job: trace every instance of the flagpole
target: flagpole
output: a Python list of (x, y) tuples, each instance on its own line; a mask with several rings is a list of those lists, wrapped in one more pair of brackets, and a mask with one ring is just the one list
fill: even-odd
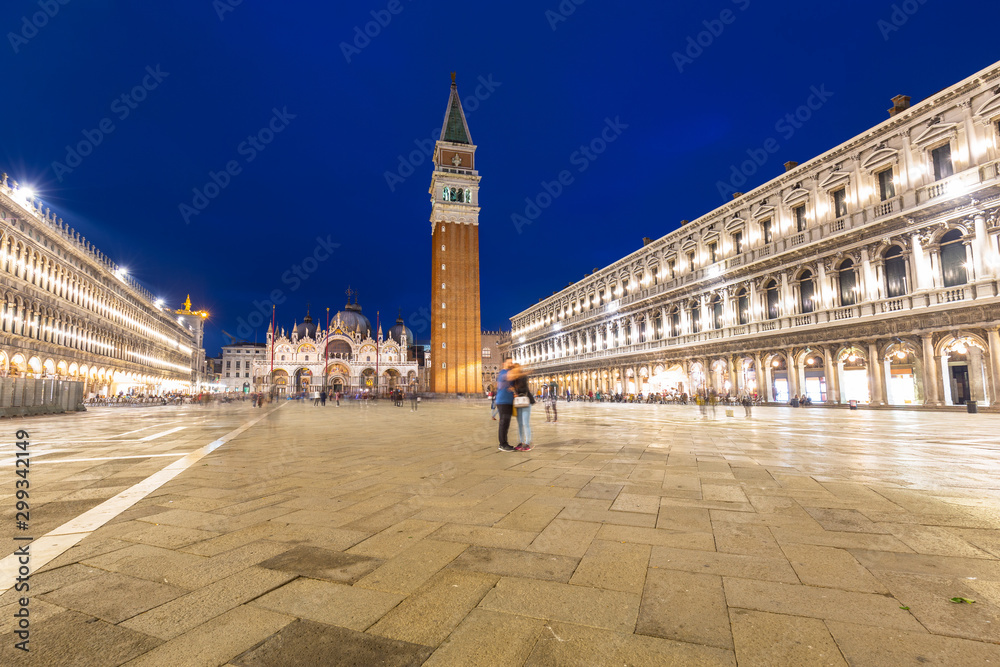
[(380, 368), (379, 363), (380, 359), (379, 342), (380, 323), (379, 312), (377, 309), (377, 318), (376, 341), (376, 373), (375, 382), (376, 396), (377, 398), (379, 387), (379, 380)]
[(274, 384), (273, 368), (274, 358), (274, 341), (276, 336), (275, 321), (275, 305), (272, 303), (272, 323), (271, 330), (272, 336), (271, 349), (270, 372), (269, 383), (272, 395), (273, 395), (275, 389)]

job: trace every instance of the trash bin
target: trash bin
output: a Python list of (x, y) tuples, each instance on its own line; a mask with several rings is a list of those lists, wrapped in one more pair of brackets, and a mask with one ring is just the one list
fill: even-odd
[(849, 409), (852, 410), (857, 410), (858, 408), (858, 401), (856, 400), (849, 400)]
[(977, 402), (971, 400), (966, 402), (967, 410), (967, 414), (974, 414), (978, 413), (978, 409)]

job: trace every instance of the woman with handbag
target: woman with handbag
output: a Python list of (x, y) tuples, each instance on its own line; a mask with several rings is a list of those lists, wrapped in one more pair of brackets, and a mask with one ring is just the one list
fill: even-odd
[(531, 451), (531, 439), (530, 419), (531, 405), (535, 402), (528, 385), (528, 378), (523, 368), (518, 364), (514, 364), (507, 376), (507, 380), (511, 383), (511, 387), (514, 395), (513, 403), (516, 413), (520, 443), (514, 450), (521, 451)]

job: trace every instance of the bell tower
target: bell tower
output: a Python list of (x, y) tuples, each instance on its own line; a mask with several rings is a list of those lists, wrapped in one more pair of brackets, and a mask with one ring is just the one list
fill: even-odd
[(450, 96), (440, 137), (435, 146), (434, 165), (430, 189), (432, 211), (430, 216), (432, 236), (432, 310), (431, 357), (432, 361), (430, 391), (437, 393), (478, 393), (482, 391), (481, 356), (479, 249), (478, 239), (479, 191), (480, 178), (475, 163), (475, 152), (453, 72)]

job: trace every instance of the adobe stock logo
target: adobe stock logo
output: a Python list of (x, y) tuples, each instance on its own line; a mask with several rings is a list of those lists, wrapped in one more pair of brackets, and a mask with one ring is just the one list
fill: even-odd
[(351, 43), (344, 41), (340, 42), (339, 47), (348, 64), (352, 63), (352, 58), (360, 53), (371, 44), (372, 40), (380, 35), (384, 29), (388, 27), (392, 21), (394, 16), (399, 15), (405, 8), (400, 0), (389, 0), (385, 10), (371, 10), (372, 20), (365, 23), (363, 29), (360, 25), (354, 27), (353, 39)]
[[(61, 183), (66, 175), (71, 173), (82, 164), (84, 159), (93, 153), (97, 146), (102, 144), (106, 136), (118, 129), (111, 117), (105, 117), (99, 121), (93, 129), (84, 129), (81, 133), (83, 138), (75, 144), (65, 146), (66, 153), (63, 161), (56, 160), (50, 163), (57, 180)], [(110, 111), (121, 121), (125, 121), (138, 106), (147, 99), (150, 93), (158, 88), (171, 73), (162, 71), (159, 64), (154, 67), (148, 66), (145, 69), (146, 74), (138, 84), (110, 102)]]
[[(781, 146), (776, 138), (772, 136), (766, 139), (760, 148), (750, 148), (745, 151), (749, 159), (730, 166), (730, 177), (728, 181), (717, 181), (716, 187), (723, 202), (728, 202), (741, 187), (768, 162), (771, 156), (780, 150)], [(787, 113), (775, 122), (774, 129), (786, 141), (791, 139), (833, 95), (824, 85), (810, 87), (810, 94), (805, 103), (796, 108), (793, 112)]]
[[(567, 168), (557, 174), (556, 178), (549, 182), (543, 180), (540, 184), (541, 190), (533, 197), (526, 197), (523, 214), (513, 213), (510, 217), (517, 233), (522, 234), (524, 227), (531, 224), (541, 216), (543, 210), (547, 209), (558, 198), (562, 195), (566, 187), (575, 182), (575, 177)], [(582, 145), (569, 156), (569, 163), (577, 168), (578, 173), (584, 173), (597, 158), (607, 150), (608, 146), (619, 138), (628, 125), (620, 121), (620, 117), (616, 116), (614, 120), (605, 117), (605, 125), (599, 134), (586, 144)]]
[[(244, 168), (239, 159), (228, 160), (219, 172), (209, 171), (206, 183), (200, 188), (192, 188), (193, 197), (190, 204), (179, 203), (179, 212), (185, 223), (190, 224), (192, 218), (199, 215), (231, 184), (233, 178), (241, 174)], [(280, 109), (272, 108), (272, 116), (267, 124), (256, 132), (246, 137), (236, 148), (237, 155), (243, 158), (244, 164), (250, 164), (271, 144), (279, 133), (283, 132), (297, 115), (288, 112), (287, 107)]]
[[(679, 73), (683, 73), (685, 67), (693, 63), (698, 58), (704, 54), (705, 50), (712, 46), (725, 30), (726, 26), (730, 25), (735, 22), (738, 15), (733, 10), (726, 8), (720, 12), (718, 18), (702, 20), (702, 24), (705, 29), (692, 36), (687, 37), (686, 46), (683, 52), (676, 51), (671, 55)], [(741, 12), (749, 8), (752, 0), (731, 0), (732, 3), (738, 7)]]
[(26, 15), (22, 17), (21, 30), (17, 33), (9, 31), (7, 38), (15, 54), (19, 53), (20, 49), (38, 34), (40, 29), (44, 28), (59, 12), (61, 7), (67, 5), (72, 0), (39, 0), (37, 4), (41, 11), (36, 12), (29, 17)]

